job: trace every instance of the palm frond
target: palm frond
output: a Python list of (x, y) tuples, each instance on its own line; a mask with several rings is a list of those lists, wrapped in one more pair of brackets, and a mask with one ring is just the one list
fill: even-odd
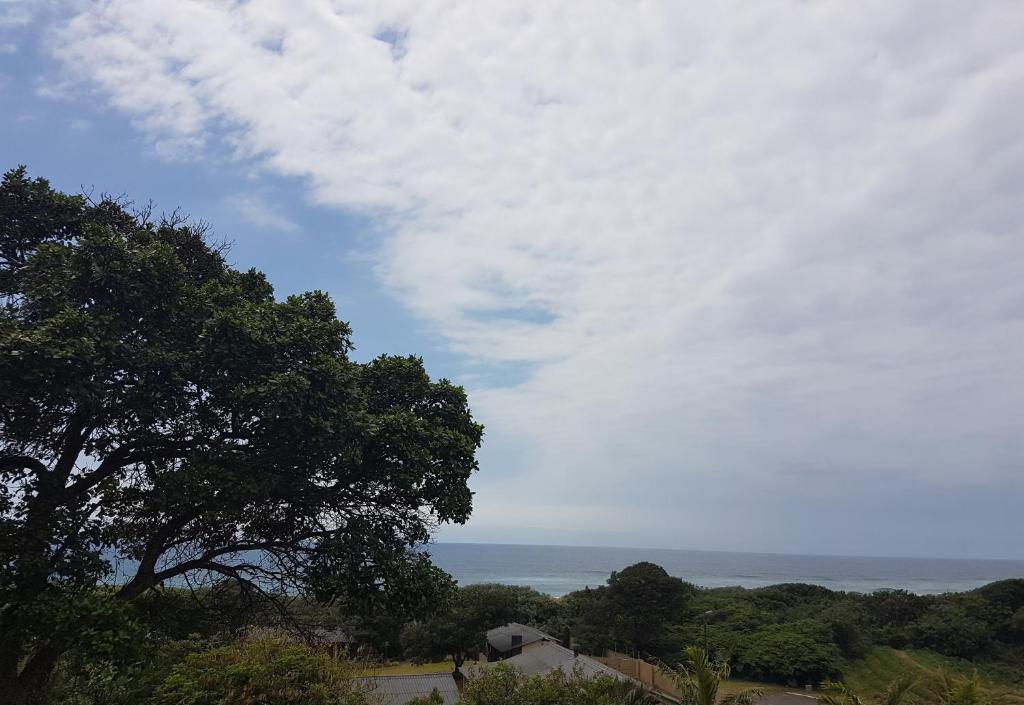
[(904, 705), (913, 694), (919, 682), (919, 678), (909, 675), (904, 675), (890, 682), (886, 687), (885, 692), (875, 698), (880, 705)]
[(818, 702), (822, 705), (863, 705), (862, 699), (850, 688), (844, 683), (840, 681), (826, 681), (822, 684), (825, 693), (818, 698)]
[(739, 692), (726, 695), (720, 700), (720, 705), (757, 705), (765, 695), (764, 690), (757, 688), (751, 688)]

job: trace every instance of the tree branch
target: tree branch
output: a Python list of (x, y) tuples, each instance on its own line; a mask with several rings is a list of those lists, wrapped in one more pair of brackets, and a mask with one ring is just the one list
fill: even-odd
[[(61, 451), (53, 470), (56, 477), (66, 479), (71, 473), (84, 445), (85, 437), (92, 431), (86, 427), (86, 415), (80, 410), (75, 410), (68, 422), (68, 426), (65, 432)], [(62, 480), (61, 485), (65, 484)]]
[(138, 452), (140, 443), (127, 443), (120, 446), (109, 454), (95, 470), (79, 477), (67, 488), (68, 493), (75, 494), (89, 490), (128, 465), (145, 460), (156, 460), (174, 457), (176, 453), (188, 450), (191, 446), (184, 442), (163, 444), (160, 448), (154, 449), (149, 452)]
[(9, 472), (17, 470), (32, 470), (40, 475), (45, 474), (48, 470), (47, 466), (39, 460), (30, 456), (14, 455), (0, 457), (0, 472)]

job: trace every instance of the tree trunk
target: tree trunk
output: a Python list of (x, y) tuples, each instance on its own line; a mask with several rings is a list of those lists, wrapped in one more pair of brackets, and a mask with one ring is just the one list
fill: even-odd
[(63, 504), (65, 477), (53, 472), (45, 472), (38, 477), (34, 495), (26, 501), (26, 519), (20, 531), (13, 570), (12, 598), (0, 622), (0, 701), (18, 704), (46, 703), (48, 682), (62, 650), (53, 643), (44, 645), (33, 653), (26, 653), (27, 641), (23, 615), (19, 614), (19, 606), (30, 605), (48, 590), (53, 545), (61, 542), (63, 528), (56, 519)]
[(50, 680), (63, 649), (53, 644), (47, 644), (34, 654), (22, 670), (13, 684), (13, 688), (10, 694), (12, 705), (44, 705), (49, 701), (48, 692)]
[(0, 638), (0, 684), (13, 684), (18, 676), (18, 670), (22, 656), (22, 641), (18, 632), (11, 628), (5, 628)]

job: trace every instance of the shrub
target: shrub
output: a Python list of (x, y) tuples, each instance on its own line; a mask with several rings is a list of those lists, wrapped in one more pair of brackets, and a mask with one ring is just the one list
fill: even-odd
[(769, 627), (758, 631), (741, 641), (735, 659), (736, 673), (750, 679), (795, 684), (816, 684), (840, 676), (842, 662), (838, 648), (827, 636), (815, 633), (811, 625), (802, 625), (797, 623)]
[(443, 697), (440, 694), (437, 688), (433, 688), (429, 696), (421, 697), (417, 697), (409, 700), (405, 705), (444, 705)]
[(137, 705), (146, 701), (179, 663), (190, 653), (210, 648), (210, 644), (195, 638), (169, 641), (135, 640), (132, 654), (121, 654), (113, 658), (106, 654), (88, 649), (77, 648), (64, 655), (57, 667), (50, 694), (50, 701), (55, 705)]
[(988, 624), (976, 618), (977, 609), (969, 609), (962, 604), (936, 604), (909, 628), (911, 643), (915, 646), (931, 649), (943, 654), (965, 658), (972, 658), (984, 652), (990, 645), (993, 630)]
[(556, 670), (542, 676), (525, 676), (513, 666), (500, 663), (485, 670), (474, 670), (467, 682), (460, 700), (460, 705), (616, 705), (624, 698), (621, 682), (611, 677), (587, 679), (577, 672), (567, 674), (560, 670)]
[(155, 705), (247, 705), (252, 702), (267, 705), (366, 705), (366, 695), (353, 685), (351, 669), (326, 655), (311, 650), (303, 645), (272, 636), (261, 636), (249, 640), (187, 656), (164, 681), (150, 701)]

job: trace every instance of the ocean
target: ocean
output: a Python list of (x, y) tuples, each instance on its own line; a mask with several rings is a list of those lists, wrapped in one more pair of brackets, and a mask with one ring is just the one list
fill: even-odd
[(435, 563), (450, 574), (462, 585), (489, 582), (528, 586), (554, 596), (604, 584), (610, 573), (640, 561), (649, 561), (661, 565), (671, 574), (704, 587), (741, 586), (751, 588), (787, 582), (816, 583), (832, 590), (867, 593), (882, 589), (902, 589), (921, 594), (967, 591), (1003, 578), (1024, 578), (1024, 561), (998, 560), (856, 557), (746, 553), (657, 549), (449, 543), (437, 543), (428, 547)]

